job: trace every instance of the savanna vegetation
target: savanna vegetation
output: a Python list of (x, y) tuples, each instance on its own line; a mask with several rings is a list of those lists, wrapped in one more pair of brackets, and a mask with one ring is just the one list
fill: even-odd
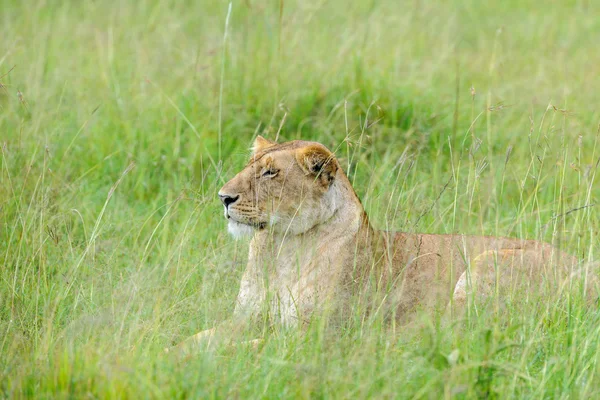
[(598, 182), (600, 108), (598, 104), (600, 9), (594, 1), (346, 1), (176, 1), (172, 0), (96, 1), (3, 0), (0, 11), (0, 398), (77, 398), (598, 398), (600, 394), (600, 320), (598, 311), (574, 295), (550, 302), (514, 301), (511, 312), (499, 315), (492, 310), (471, 314), (461, 327), (440, 325), (435, 318), (405, 328), (356, 317), (352, 327), (332, 333), (316, 323), (304, 334), (268, 326), (260, 329), (265, 341), (258, 349), (226, 346), (180, 361), (164, 356), (161, 349), (225, 319), (232, 311), (248, 243), (229, 238), (216, 191), (247, 161), (253, 137), (316, 140), (335, 150), (374, 223), (378, 228), (409, 231), (503, 235), (549, 241), (593, 264), (599, 245)]

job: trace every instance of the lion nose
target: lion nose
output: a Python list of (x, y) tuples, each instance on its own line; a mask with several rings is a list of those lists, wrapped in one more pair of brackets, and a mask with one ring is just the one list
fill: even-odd
[(232, 196), (224, 194), (218, 194), (219, 197), (222, 202), (226, 208), (231, 204), (235, 203), (239, 198), (241, 196)]

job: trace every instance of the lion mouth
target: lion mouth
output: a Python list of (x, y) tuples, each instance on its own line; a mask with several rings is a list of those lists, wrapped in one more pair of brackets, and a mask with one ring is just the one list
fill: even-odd
[(226, 212), (226, 217), (229, 221), (231, 223), (237, 224), (245, 226), (259, 230), (262, 230), (266, 228), (267, 223), (265, 222), (242, 221), (237, 218)]

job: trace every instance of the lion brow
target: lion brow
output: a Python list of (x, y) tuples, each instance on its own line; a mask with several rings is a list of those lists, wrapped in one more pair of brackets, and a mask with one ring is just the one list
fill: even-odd
[(294, 141), (268, 148), (257, 155), (252, 156), (246, 166), (247, 167), (260, 160), (265, 156), (269, 154), (277, 151), (296, 148), (301, 147), (301, 143), (297, 142), (298, 141)]

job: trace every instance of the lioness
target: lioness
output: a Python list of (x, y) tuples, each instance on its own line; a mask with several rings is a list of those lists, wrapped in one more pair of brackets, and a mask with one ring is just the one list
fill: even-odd
[[(349, 299), (368, 292), (366, 287), (383, 294), (379, 300), (392, 305), (395, 317), (402, 318), (419, 308), (433, 308), (450, 303), (463, 308), (470, 292), (476, 289), (481, 297), (491, 293), (503, 285), (512, 286), (516, 283), (535, 286), (539, 279), (553, 282), (567, 275), (578, 262), (576, 258), (560, 251), (548, 244), (536, 241), (484, 236), (417, 234), (374, 230), (358, 197), (335, 157), (324, 145), (315, 142), (295, 141), (279, 144), (258, 136), (254, 143), (252, 157), (244, 169), (222, 187), (218, 195), (224, 206), (229, 231), (233, 236), (253, 235), (250, 243), (248, 264), (242, 279), (233, 318), (235, 322), (244, 320), (267, 308), (272, 318), (289, 327), (305, 324), (314, 311), (334, 302), (339, 309), (350, 308)], [(180, 346), (197, 343), (215, 333), (213, 329), (194, 335)]]

